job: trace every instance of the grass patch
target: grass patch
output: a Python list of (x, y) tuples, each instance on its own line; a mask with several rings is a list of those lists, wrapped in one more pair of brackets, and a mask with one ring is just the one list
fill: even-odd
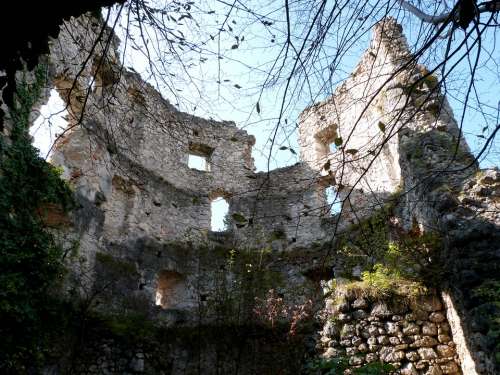
[(422, 283), (406, 279), (398, 275), (391, 272), (387, 267), (377, 264), (374, 271), (365, 271), (362, 275), (362, 280), (356, 281), (352, 281), (346, 284), (337, 287), (336, 294), (344, 294), (348, 299), (365, 298), (372, 300), (386, 300), (395, 297), (404, 297), (410, 299), (427, 294), (428, 290)]

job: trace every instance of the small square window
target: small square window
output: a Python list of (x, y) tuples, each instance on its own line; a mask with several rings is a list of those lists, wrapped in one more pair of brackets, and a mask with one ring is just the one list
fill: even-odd
[(209, 164), (207, 158), (207, 157), (195, 155), (193, 154), (188, 154), (188, 164), (189, 168), (190, 168), (202, 171), (209, 171)]
[(190, 168), (202, 171), (210, 171), (210, 158), (213, 152), (213, 148), (203, 144), (193, 143), (190, 142), (189, 146), (188, 157), (188, 165)]

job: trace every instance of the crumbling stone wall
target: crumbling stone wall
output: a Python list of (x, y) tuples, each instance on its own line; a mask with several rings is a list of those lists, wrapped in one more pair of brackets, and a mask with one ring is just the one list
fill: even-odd
[[(89, 30), (88, 23), (97, 22), (90, 19), (81, 19), (71, 22), (67, 32), (61, 32), (60, 43), (54, 43), (51, 55), (51, 67), (55, 85), (70, 105), (73, 123), (82, 122), (59, 140), (52, 162), (65, 167), (65, 177), (72, 181), (80, 195), (99, 206), (105, 212), (104, 233), (123, 238), (125, 232), (129, 237), (146, 236), (172, 240), (203, 240), (210, 226), (210, 201), (220, 195), (228, 200), (230, 207), (229, 217), (234, 213), (243, 213), (245, 230), (238, 231), (234, 225), (229, 227), (237, 238), (240, 233), (242, 240), (278, 230), (286, 232), (287, 246), (306, 245), (323, 237), (319, 223), (324, 213), (302, 219), (301, 214), (305, 207), (319, 207), (324, 200), (323, 193), (317, 186), (315, 175), (304, 166), (263, 173), (255, 173), (251, 152), (255, 139), (231, 123), (203, 119), (179, 112), (136, 74), (128, 71), (119, 65), (114, 35), (108, 36), (112, 48), (105, 52), (104, 46), (99, 45), (92, 65), (81, 70), (78, 64), (72, 66), (72, 61), (81, 61), (81, 51), (90, 50), (98, 27)], [(210, 167), (206, 172), (187, 167), (189, 153), (206, 156)], [(71, 35), (78, 36), (83, 46), (77, 45)], [(67, 82), (76, 82), (75, 87), (68, 87)], [(113, 98), (119, 98), (120, 104), (114, 103)], [(70, 62), (67, 56), (76, 56)], [(75, 96), (81, 100), (71, 100)], [(94, 89), (90, 84), (94, 80)]]
[[(399, 163), (398, 141), (395, 135), (401, 125), (399, 121), (400, 113), (405, 103), (405, 95), (390, 89), (402, 80), (406, 70), (398, 71), (402, 59), (408, 55), (407, 46), (398, 46), (405, 41), (401, 35), (388, 42), (383, 40), (384, 32), (392, 32), (396, 25), (387, 23), (376, 26), (371, 44), (349, 78), (343, 82), (331, 97), (304, 110), (301, 115), (299, 133), (302, 160), (315, 171), (325, 177), (325, 182), (337, 188), (341, 199), (348, 198), (348, 203), (353, 209), (361, 214), (362, 209), (367, 207), (371, 210), (375, 207), (381, 205), (381, 200), (399, 189), (401, 185), (401, 167)], [(334, 152), (328, 145), (336, 144)]]
[[(324, 237), (321, 221), (324, 212), (307, 212), (322, 205), (323, 197), (314, 175), (302, 165), (266, 173), (255, 173), (251, 153), (254, 138), (231, 123), (203, 119), (179, 112), (137, 74), (120, 67), (117, 49), (118, 40), (109, 29), (105, 29), (103, 40), (96, 40), (103, 23), (89, 16), (70, 21), (52, 44), (48, 64), (49, 75), (55, 87), (68, 106), (70, 126), (58, 140), (51, 161), (64, 169), (63, 177), (74, 187), (80, 207), (73, 213), (73, 229), (64, 231), (65, 241), (77, 243), (79, 262), (72, 258), (70, 280), (82, 295), (102, 302), (99, 309), (110, 313), (125, 308), (140, 312), (167, 325), (199, 323), (200, 312), (214, 297), (219, 267), (227, 267), (229, 249), (234, 248), (278, 252), (293, 248), (301, 249)], [(183, 281), (184, 302), (173, 308), (161, 309), (156, 298), (160, 274), (174, 271)], [(300, 290), (302, 299), (311, 289), (300, 265), (292, 267), (282, 261), (278, 278), (285, 287), (282, 292), (289, 296)], [(230, 205), (229, 218), (237, 213), (244, 221), (232, 221), (225, 233), (210, 232), (210, 201), (219, 196), (226, 198)], [(206, 171), (191, 169), (188, 165), (188, 153), (205, 154), (211, 168)], [(209, 321), (213, 310), (201, 316)], [(235, 275), (227, 271), (229, 280)], [(94, 54), (88, 59), (89, 50)]]

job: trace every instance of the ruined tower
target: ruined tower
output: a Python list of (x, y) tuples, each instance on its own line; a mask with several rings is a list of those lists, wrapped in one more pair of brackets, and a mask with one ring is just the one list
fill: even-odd
[[(498, 210), (500, 175), (495, 169), (477, 174), (477, 166), (462, 136), (435, 73), (418, 64), (409, 50), (400, 26), (391, 17), (376, 25), (371, 42), (351, 76), (329, 98), (302, 111), (299, 124), (300, 164), (267, 172), (255, 172), (251, 152), (256, 139), (230, 122), (211, 121), (180, 112), (137, 74), (119, 65), (116, 36), (106, 29), (105, 38), (114, 48), (106, 50), (106, 43), (96, 42), (99, 21), (89, 16), (71, 20), (50, 48), (47, 65), (51, 81), (70, 109), (70, 126), (58, 141), (51, 161), (63, 169), (63, 177), (73, 186), (79, 206), (71, 215), (71, 225), (56, 228), (63, 241), (78, 243), (78, 257), (69, 259), (67, 289), (92, 303), (92, 310), (114, 322), (129, 322), (131, 316), (149, 322), (167, 336), (157, 347), (103, 338), (84, 347), (92, 365), (79, 364), (92, 373), (106, 372), (116, 360), (115, 372), (155, 373), (163, 365), (171, 373), (277, 373), (278, 369), (297, 374), (304, 355), (347, 356), (349, 366), (361, 366), (376, 362), (390, 363), (402, 374), (494, 374), (495, 366), (492, 351), (496, 344), (488, 341), (488, 324), (478, 318), (491, 307), (469, 291), (495, 280), (499, 253), (484, 238), (498, 239)], [(278, 344), (272, 335), (252, 320), (271, 302), (279, 305), (287, 321), (314, 314), (306, 308), (322, 301), (321, 287), (330, 278), (359, 280), (365, 265), (378, 259), (350, 260), (340, 236), (361, 236), (362, 223), (391, 206), (389, 235), (399, 232), (418, 237), (429, 231), (444, 235), (439, 255), (446, 279), (436, 293), (419, 297), (410, 304), (396, 305), (349, 296), (340, 305), (331, 300), (323, 310), (322, 330), (305, 329), (302, 338), (321, 340), (296, 351), (301, 355), (285, 356), (290, 347)], [(221, 196), (229, 205), (225, 231), (210, 230), (211, 202)], [(341, 212), (331, 213), (325, 192), (330, 187), (341, 204)], [(188, 160), (194, 156), (202, 159), (203, 168), (191, 168)], [(91, 64), (81, 66), (92, 49)], [(479, 269), (487, 270), (484, 277), (478, 275)]]

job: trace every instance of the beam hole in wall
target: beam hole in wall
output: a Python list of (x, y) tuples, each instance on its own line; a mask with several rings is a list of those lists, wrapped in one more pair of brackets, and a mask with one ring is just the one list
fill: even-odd
[(336, 190), (331, 186), (325, 187), (325, 191), (327, 207), (326, 207), (328, 211), (331, 215), (336, 215), (340, 213), (342, 208), (342, 203), (339, 196), (338, 197)]
[(215, 232), (222, 232), (228, 229), (227, 226), (227, 218), (229, 211), (229, 204), (225, 198), (221, 197), (217, 197), (211, 201), (211, 208), (210, 206), (211, 214), (211, 230)]
[(185, 277), (176, 271), (171, 271), (163, 270), (158, 273), (155, 304), (162, 307), (164, 309), (173, 309), (181, 307), (187, 298), (187, 289)]
[(36, 119), (30, 129), (30, 134), (33, 140), (33, 146), (38, 149), (40, 157), (47, 159), (50, 156), (49, 151), (57, 137), (61, 133), (68, 127), (68, 112), (66, 104), (55, 89), (52, 89), (47, 103), (41, 107), (39, 111), (40, 115)]
[(189, 145), (188, 160), (188, 164), (189, 168), (190, 168), (202, 171), (210, 171), (210, 158), (213, 152), (212, 148), (206, 145), (194, 143), (190, 143)]

